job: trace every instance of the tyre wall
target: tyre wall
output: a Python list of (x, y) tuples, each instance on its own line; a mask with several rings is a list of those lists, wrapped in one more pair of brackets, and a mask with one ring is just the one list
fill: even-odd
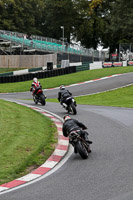
[(74, 66), (70, 67), (62, 68), (50, 70), (40, 72), (32, 73), (25, 74), (19, 75), (4, 76), (0, 77), (0, 83), (8, 83), (19, 82), (31, 80), (35, 77), (37, 77), (39, 79), (52, 77), (57, 76), (68, 74), (76, 72), (76, 66)]

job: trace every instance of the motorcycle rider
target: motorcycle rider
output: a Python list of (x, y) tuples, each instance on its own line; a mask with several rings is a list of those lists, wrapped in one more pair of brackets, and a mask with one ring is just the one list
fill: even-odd
[(41, 87), (42, 90), (42, 87), (40, 83), (37, 78), (33, 78), (33, 81), (31, 85), (30, 91), (34, 93), (31, 94), (33, 94), (33, 98), (37, 92), (37, 88), (40, 87)]
[[(71, 132), (74, 131), (78, 131), (79, 135), (80, 133), (81, 135), (85, 140), (88, 145), (89, 151), (88, 150), (89, 154), (91, 151), (89, 146), (90, 146), (91, 143), (92, 145), (92, 141), (90, 141), (88, 135), (89, 135), (87, 131), (84, 130), (88, 128), (82, 123), (75, 119), (73, 119), (68, 115), (66, 115), (62, 118), (64, 118), (63, 129), (62, 127), (63, 133), (63, 135), (66, 137), (68, 137)], [(76, 153), (76, 149), (74, 149), (75, 154)]]
[[(60, 91), (58, 93), (58, 99), (61, 105), (64, 103), (65, 103), (65, 100), (69, 97), (73, 95), (71, 94), (73, 93), (69, 92), (70, 91), (66, 89), (64, 85), (61, 85), (60, 87)], [(76, 100), (75, 102), (75, 107), (76, 105)]]

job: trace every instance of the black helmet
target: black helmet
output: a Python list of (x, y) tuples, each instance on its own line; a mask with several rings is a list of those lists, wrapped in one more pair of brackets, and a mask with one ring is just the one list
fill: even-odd
[(64, 90), (65, 89), (64, 85), (61, 85), (60, 88), (60, 90)]
[(72, 118), (68, 115), (66, 115), (63, 117), (64, 121), (65, 121), (69, 119), (70, 119)]

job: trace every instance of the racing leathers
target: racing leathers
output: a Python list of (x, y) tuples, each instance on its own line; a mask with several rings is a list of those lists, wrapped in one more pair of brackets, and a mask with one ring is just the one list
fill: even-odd
[(42, 87), (39, 81), (35, 82), (33, 81), (31, 85), (30, 91), (32, 91), (33, 97), (37, 92), (37, 88), (39, 87), (43, 88)]
[(61, 90), (58, 92), (58, 99), (61, 104), (61, 105), (65, 102), (66, 98), (70, 97), (72, 94), (72, 93), (65, 89)]
[(82, 123), (75, 119), (69, 118), (71, 119), (66, 120), (63, 124), (63, 135), (66, 137), (68, 137), (71, 132), (74, 131), (79, 131), (79, 132), (81, 135), (85, 140), (88, 144), (92, 144), (91, 140), (90, 142), (88, 136), (89, 135), (87, 131), (83, 130), (88, 128)]

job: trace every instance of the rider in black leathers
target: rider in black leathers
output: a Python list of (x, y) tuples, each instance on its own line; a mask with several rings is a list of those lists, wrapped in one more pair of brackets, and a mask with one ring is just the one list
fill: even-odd
[(62, 106), (63, 103), (65, 103), (66, 98), (71, 97), (69, 96), (73, 96), (71, 95), (73, 94), (66, 89), (65, 88), (62, 84), (60, 87), (60, 91), (58, 93), (58, 99)]
[[(88, 128), (82, 123), (75, 119), (70, 118), (70, 117), (71, 116), (68, 115), (64, 116), (63, 130), (62, 128), (63, 132), (63, 135), (66, 137), (68, 137), (70, 133), (70, 132), (78, 130), (80, 130), (80, 133), (88, 144), (88, 145), (93, 143), (92, 142), (92, 141), (89, 140), (88, 135), (89, 135), (87, 131), (83, 130)], [(91, 150), (90, 151), (91, 153)]]

